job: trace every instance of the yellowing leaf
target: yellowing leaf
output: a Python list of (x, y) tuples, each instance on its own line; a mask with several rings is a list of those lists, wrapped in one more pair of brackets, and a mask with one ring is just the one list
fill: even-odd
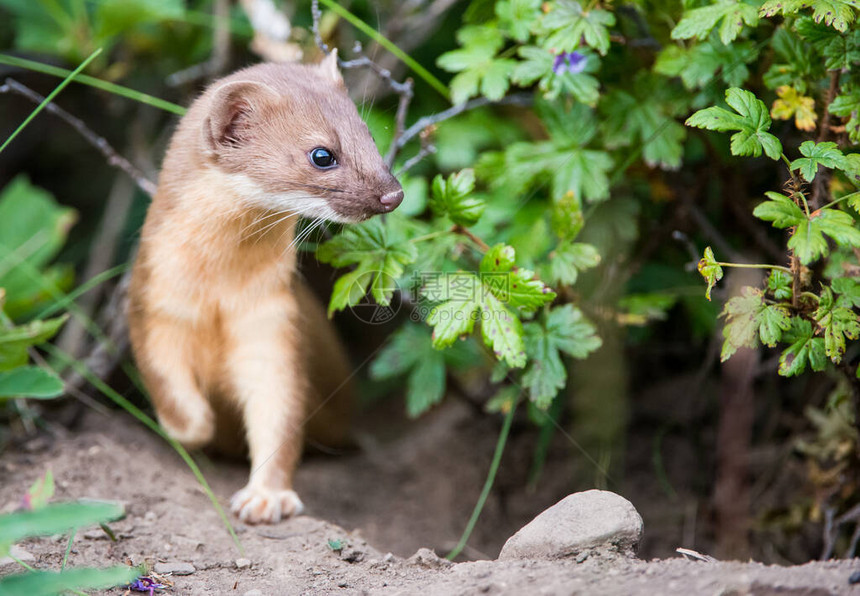
[(773, 104), (771, 111), (771, 117), (778, 119), (787, 120), (794, 116), (795, 120), (795, 125), (798, 129), (806, 131), (814, 131), (817, 118), (814, 107), (815, 103), (813, 98), (800, 95), (792, 86), (784, 85), (777, 88), (776, 92), (779, 97)]

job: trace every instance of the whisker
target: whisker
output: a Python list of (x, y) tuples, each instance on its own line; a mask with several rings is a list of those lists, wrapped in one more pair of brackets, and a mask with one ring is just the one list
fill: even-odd
[(242, 241), (249, 240), (255, 236), (258, 236), (257, 242), (265, 235), (265, 232), (293, 217), (299, 216), (301, 214), (296, 211), (280, 211), (278, 214), (283, 216), (261, 228), (242, 238)]

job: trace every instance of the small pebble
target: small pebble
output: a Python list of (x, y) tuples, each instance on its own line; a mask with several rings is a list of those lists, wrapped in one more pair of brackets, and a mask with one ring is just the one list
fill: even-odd
[(245, 558), (240, 558), (236, 560), (235, 561), (235, 565), (237, 569), (245, 569), (250, 567), (251, 566), (251, 562), (249, 559)]
[(105, 540), (109, 538), (107, 534), (103, 530), (99, 529), (97, 530), (91, 530), (84, 532), (83, 537), (90, 540)]
[(25, 563), (31, 563), (35, 562), (35, 557), (30, 553), (19, 546), (14, 545), (9, 548), (9, 556), (0, 558), (0, 568), (8, 566), (18, 566), (18, 563), (11, 557), (13, 557)]
[(152, 511), (148, 511), (144, 516), (144, 521), (151, 523), (155, 522), (157, 518), (157, 515)]
[(853, 585), (856, 584), (860, 583), (860, 571), (855, 571), (857, 572), (852, 573), (848, 580), (849, 584)]
[(194, 566), (189, 563), (177, 562), (169, 562), (167, 563), (157, 563), (154, 567), (154, 571), (159, 574), (172, 574), (178, 576), (188, 575), (193, 574), (196, 570)]

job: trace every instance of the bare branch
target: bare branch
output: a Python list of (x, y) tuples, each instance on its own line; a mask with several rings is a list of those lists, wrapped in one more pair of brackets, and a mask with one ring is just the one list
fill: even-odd
[[(46, 110), (64, 121), (77, 131), (83, 138), (100, 152), (106, 159), (108, 164), (121, 170), (131, 177), (140, 189), (151, 196), (155, 194), (157, 186), (150, 180), (136, 167), (115, 151), (105, 138), (98, 135), (88, 128), (84, 122), (53, 103), (45, 105)], [(0, 86), (0, 93), (16, 93), (38, 104), (42, 103), (46, 99), (28, 87), (10, 78), (6, 78), (4, 86)]]
[[(410, 169), (426, 157), (436, 152), (436, 147), (431, 143), (431, 139), (435, 131), (435, 126), (431, 126), (422, 130), (420, 135), (421, 145), (419, 152), (405, 162), (403, 166), (396, 172), (395, 176), (398, 177)], [(392, 141), (392, 147), (388, 154), (396, 154), (397, 150)]]
[(505, 97), (498, 101), (492, 101), (483, 97), (473, 99), (462, 104), (456, 105), (434, 115), (422, 117), (410, 127), (398, 138), (391, 143), (399, 150), (427, 127), (434, 125), (470, 110), (489, 105), (510, 105), (527, 106), (533, 104), (533, 96), (529, 93), (521, 93)]

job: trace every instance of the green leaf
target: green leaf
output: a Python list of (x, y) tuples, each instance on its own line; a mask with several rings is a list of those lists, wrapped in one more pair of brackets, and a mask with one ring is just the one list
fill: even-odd
[(520, 368), (526, 365), (526, 357), (522, 338), (523, 332), (522, 324), (519, 318), (515, 315), (491, 293), (486, 293), (481, 301), (480, 306), (482, 312), (481, 319), (481, 326), (484, 343), (492, 350), (498, 360), (504, 360), (511, 368)]
[(826, 256), (830, 250), (824, 235), (830, 236), (839, 244), (860, 247), (860, 232), (856, 228), (854, 219), (848, 214), (833, 208), (823, 208), (814, 212), (807, 218), (801, 209), (789, 197), (769, 191), (766, 195), (771, 199), (756, 207), (753, 212), (755, 216), (766, 221), (772, 221), (774, 226), (778, 228), (794, 227), (795, 230), (788, 242), (788, 247), (793, 250), (803, 264), (807, 265), (821, 256)]
[(769, 191), (765, 193), (769, 200), (758, 205), (753, 211), (753, 215), (765, 221), (772, 221), (774, 226), (778, 228), (785, 228), (799, 226), (806, 220), (806, 216), (800, 207), (790, 198), (775, 192)]
[(853, 86), (847, 85), (841, 89), (840, 95), (836, 96), (828, 109), (831, 114), (840, 117), (849, 119), (846, 125), (846, 131), (849, 135), (849, 139), (854, 143), (860, 143), (860, 89)]
[(772, 294), (776, 300), (790, 300), (792, 296), (792, 276), (784, 271), (773, 269), (770, 273), (768, 279), (768, 289)]
[(28, 361), (27, 351), (29, 347), (43, 343), (55, 335), (67, 319), (68, 315), (51, 319), (34, 321), (25, 325), (10, 328), (0, 327), (0, 371), (8, 371), (23, 365)]
[(574, 285), (578, 277), (579, 272), (597, 266), (600, 262), (600, 255), (596, 247), (590, 244), (565, 241), (560, 243), (550, 255), (550, 278), (553, 283), (568, 286)]
[(860, 247), (860, 231), (856, 228), (854, 219), (847, 213), (833, 209), (821, 209), (812, 213), (809, 219), (802, 225), (798, 226), (788, 243), (788, 247), (794, 251), (805, 266), (820, 257), (828, 255), (830, 250), (824, 237), (825, 234), (831, 237), (839, 244)]
[(584, 10), (579, 2), (575, 0), (557, 0), (548, 5), (550, 10), (544, 15), (537, 29), (538, 37), (543, 39), (544, 47), (555, 52), (569, 52), (577, 49), (582, 41), (603, 55), (607, 53), (610, 43), (610, 37), (609, 28), (615, 24), (615, 16), (610, 12), (597, 8)]
[(578, 235), (584, 224), (584, 217), (582, 213), (582, 207), (571, 192), (564, 195), (553, 202), (550, 220), (552, 230), (560, 240), (572, 242)]
[(716, 40), (708, 40), (689, 47), (671, 45), (664, 48), (660, 53), (654, 66), (654, 72), (668, 76), (680, 76), (685, 88), (692, 91), (708, 86), (718, 76), (730, 87), (742, 86), (749, 76), (750, 72), (746, 65), (754, 61), (758, 55), (758, 50), (752, 42), (736, 42), (727, 46)]
[(110, 588), (123, 585), (131, 582), (142, 573), (141, 568), (119, 566), (103, 569), (78, 568), (65, 570), (61, 572), (47, 571), (34, 571), (5, 577), (0, 582), (0, 594), (7, 596), (54, 596), (74, 590), (97, 590)]
[(600, 347), (602, 343), (594, 327), (583, 315), (580, 310), (569, 304), (551, 310), (543, 315), (536, 321), (525, 324), (524, 339), (527, 353), (530, 360), (529, 365), (523, 375), (523, 381), (529, 390), (530, 398), (535, 405), (543, 409), (549, 406), (553, 398), (566, 383), (567, 373), (561, 358), (561, 352), (579, 359), (585, 358), (592, 352)]
[(535, 46), (523, 46), (518, 49), (518, 56), (523, 59), (517, 62), (511, 76), (512, 82), (523, 87), (527, 87), (540, 80), (539, 89), (543, 94), (544, 98), (550, 100), (556, 99), (561, 93), (567, 93), (573, 96), (577, 101), (590, 106), (595, 105), (599, 97), (599, 81), (591, 74), (599, 68), (596, 58), (589, 51), (580, 51), (586, 58), (586, 65), (584, 71), (576, 73), (566, 72), (557, 75), (553, 69), (555, 55), (550, 50)]
[(401, 239), (379, 220), (375, 219), (362, 224), (352, 225), (345, 228), (341, 234), (321, 245), (317, 251), (317, 257), (320, 261), (340, 267), (356, 264), (357, 268), (338, 279), (334, 286), (328, 310), (330, 318), (334, 312), (356, 304), (364, 297), (369, 287), (376, 302), (387, 307), (396, 288), (396, 281), (403, 273), (405, 266), (414, 262), (417, 258), (417, 251), (414, 245)]
[(62, 533), (74, 528), (78, 528), (115, 520), (123, 516), (124, 512), (123, 507), (115, 503), (103, 502), (80, 502), (76, 503), (62, 503), (50, 505), (38, 510), (16, 512), (0, 516), (0, 535), (5, 543), (14, 543), (26, 537), (41, 536)]
[(513, 247), (502, 244), (497, 244), (486, 253), (480, 264), (481, 280), (484, 292), (489, 292), (506, 305), (526, 311), (531, 312), (553, 300), (557, 296), (543, 282), (535, 278), (533, 272), (525, 269), (514, 268), (515, 254)]
[(724, 342), (721, 354), (721, 361), (726, 361), (741, 347), (755, 348), (759, 341), (773, 348), (781, 338), (783, 332), (789, 329), (791, 325), (788, 309), (782, 305), (767, 304), (760, 289), (744, 286), (740, 296), (735, 296), (727, 302), (722, 313), (727, 320), (723, 330)]
[(799, 170), (804, 179), (809, 182), (813, 181), (817, 173), (819, 166), (834, 169), (841, 169), (847, 165), (846, 158), (840, 150), (835, 142), (828, 142), (816, 143), (812, 141), (805, 141), (800, 146), (800, 153), (806, 157), (797, 159), (791, 162), (790, 167), (793, 170)]
[(540, 7), (543, 0), (500, 0), (495, 6), (495, 12), (498, 17), (502, 26), (507, 28), (512, 38), (519, 42), (524, 42), (529, 39), (532, 27), (541, 14)]
[(458, 31), (457, 37), (463, 48), (445, 53), (437, 59), (437, 65), (446, 71), (458, 73), (451, 82), (452, 101), (456, 104), (461, 104), (479, 92), (489, 99), (495, 101), (503, 97), (509, 86), (509, 79), (516, 65), (516, 61), (504, 58), (496, 59), (495, 55), (505, 42), (501, 32), (495, 25), (465, 26)]
[(814, 337), (811, 323), (796, 316), (791, 318), (791, 328), (785, 332), (783, 340), (792, 344), (784, 350), (780, 358), (779, 374), (783, 376), (796, 376), (805, 371), (808, 362), (814, 371), (821, 371), (826, 368), (827, 362), (825, 351), (824, 339)]
[(96, 7), (94, 18), (93, 34), (96, 40), (108, 40), (134, 27), (142, 24), (181, 20), (185, 12), (184, 3), (180, 0), (136, 0), (132, 3), (125, 0), (100, 0)]
[(447, 215), (456, 224), (466, 227), (476, 224), (483, 213), (486, 206), (483, 201), (471, 195), (475, 186), (475, 175), (473, 169), (465, 169), (461, 171), (451, 175), (445, 180), (440, 173), (433, 180), (431, 190), (432, 194), (430, 204), (432, 211), (438, 216)]
[(859, 0), (768, 0), (761, 7), (759, 13), (764, 17), (770, 17), (776, 14), (787, 16), (793, 15), (802, 9), (809, 7), (813, 9), (813, 18), (816, 23), (823, 23), (841, 32), (845, 32), (847, 28), (855, 19), (853, 9), (860, 8)]
[(29, 311), (51, 295), (51, 291), (57, 291), (57, 281), (61, 279), (61, 268), (51, 268), (43, 271), (60, 251), (77, 216), (74, 210), (59, 206), (48, 192), (31, 184), (25, 175), (19, 175), (8, 184), (0, 194), (0, 287), (6, 288), (6, 313), (14, 319)]
[(731, 88), (726, 91), (726, 101), (737, 113), (733, 113), (719, 107), (712, 107), (697, 111), (685, 122), (689, 126), (720, 131), (737, 130), (731, 139), (731, 150), (733, 155), (751, 155), (757, 157), (763, 152), (773, 160), (779, 160), (783, 148), (776, 137), (767, 132), (772, 122), (766, 106), (750, 92), (737, 88)]
[(407, 414), (412, 418), (420, 416), (443, 399), (445, 388), (445, 377), (447, 366), (460, 367), (474, 362), (474, 354), (464, 347), (471, 344), (458, 343), (444, 353), (433, 349), (430, 332), (427, 327), (407, 322), (397, 330), (370, 366), (370, 376), (374, 379), (384, 379), (407, 375), (406, 386), (406, 402)]
[(605, 146), (610, 149), (631, 145), (641, 149), (644, 161), (648, 166), (666, 169), (680, 168), (683, 149), (682, 143), (686, 136), (686, 130), (674, 118), (687, 110), (686, 99), (679, 99), (682, 95), (682, 89), (660, 76), (640, 73), (636, 78), (632, 94), (626, 91), (616, 90), (607, 95), (600, 105), (601, 112), (605, 115)]
[(741, 1), (727, 0), (721, 0), (711, 5), (685, 11), (683, 18), (672, 31), (671, 38), (680, 40), (694, 38), (703, 39), (722, 21), (719, 31), (721, 42), (728, 45), (740, 34), (744, 24), (754, 27), (758, 24), (759, 16), (756, 7)]
[(846, 339), (857, 339), (860, 335), (860, 322), (856, 313), (851, 309), (838, 305), (834, 299), (831, 289), (826, 286), (822, 286), (819, 307), (813, 315), (820, 328), (824, 330), (824, 341), (825, 353), (835, 364), (840, 362), (845, 351)]
[(699, 272), (706, 280), (708, 284), (706, 291), (706, 297), (710, 302), (711, 298), (711, 291), (718, 281), (722, 279), (723, 275), (723, 269), (716, 261), (712, 250), (710, 246), (705, 248), (703, 259), (700, 260), (697, 267)]
[(54, 374), (42, 368), (34, 366), (23, 366), (4, 372), (0, 372), (0, 402), (6, 398), (20, 397), (39, 398), (53, 398), (63, 393), (63, 381)]

